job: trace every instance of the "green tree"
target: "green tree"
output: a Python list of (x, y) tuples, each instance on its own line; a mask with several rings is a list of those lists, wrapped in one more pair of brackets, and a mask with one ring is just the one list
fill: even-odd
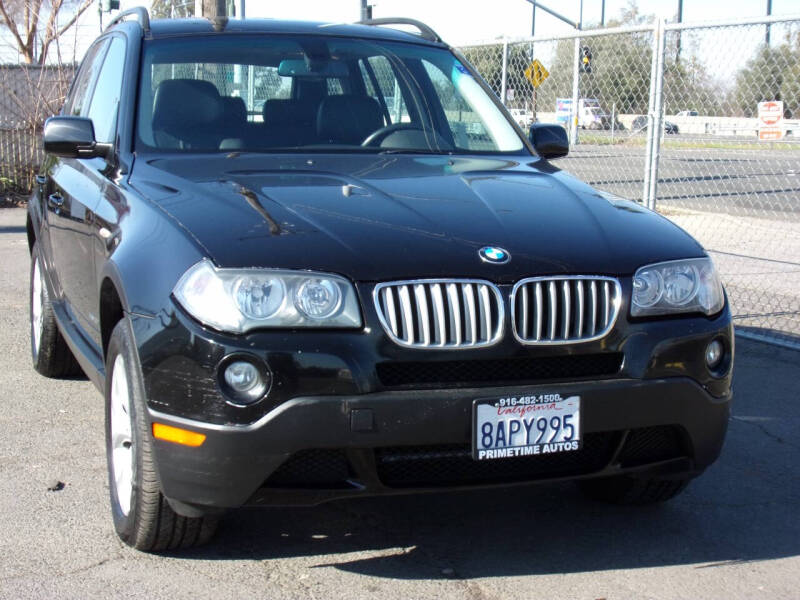
[(754, 117), (757, 113), (758, 102), (772, 100), (783, 100), (786, 113), (796, 113), (800, 108), (800, 52), (800, 36), (792, 43), (788, 41), (776, 46), (762, 45), (756, 54), (737, 74), (734, 88), (731, 95), (731, 102), (738, 113), (748, 117)]
[(720, 84), (711, 77), (704, 63), (696, 55), (684, 56), (679, 59), (673, 52), (667, 54), (664, 72), (664, 101), (665, 113), (669, 115), (685, 110), (696, 110), (702, 115), (719, 115), (729, 112), (722, 102), (724, 92)]

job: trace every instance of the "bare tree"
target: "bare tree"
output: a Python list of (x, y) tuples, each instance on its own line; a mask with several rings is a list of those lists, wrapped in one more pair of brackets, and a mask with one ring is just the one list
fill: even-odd
[[(27, 64), (41, 65), (45, 63), (50, 46), (75, 24), (80, 16), (91, 6), (93, 0), (0, 0), (0, 24), (8, 28), (22, 57)], [(60, 18), (69, 8), (73, 9), (71, 16), (62, 22)]]
[(150, 12), (151, 18), (178, 18), (194, 16), (194, 0), (152, 0), (151, 5)]

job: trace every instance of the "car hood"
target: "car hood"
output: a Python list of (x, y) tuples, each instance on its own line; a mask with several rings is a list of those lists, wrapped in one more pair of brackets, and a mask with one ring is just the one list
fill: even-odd
[[(627, 275), (646, 263), (704, 255), (701, 247), (676, 225), (636, 204), (596, 191), (544, 161), (529, 157), (525, 160), (404, 155), (231, 155), (138, 158), (130, 183), (178, 222), (218, 266), (308, 269), (339, 273), (361, 282), (430, 277), (473, 277), (508, 283), (525, 276), (565, 273)], [(489, 264), (479, 259), (478, 250), (484, 246), (501, 246), (512, 255), (507, 264)]]

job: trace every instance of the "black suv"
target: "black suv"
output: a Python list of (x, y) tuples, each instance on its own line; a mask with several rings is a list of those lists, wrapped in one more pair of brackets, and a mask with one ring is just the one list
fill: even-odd
[[(223, 509), (248, 505), (311, 505), (338, 498), (574, 479), (594, 498), (627, 503), (659, 502), (677, 494), (716, 459), (723, 443), (729, 411), (733, 340), (729, 307), (712, 262), (698, 243), (671, 222), (635, 204), (582, 184), (549, 162), (568, 151), (563, 128), (537, 124), (524, 134), (468, 62), (424, 24), (399, 18), (351, 25), (272, 21), (178, 20), (151, 22), (142, 8), (117, 18), (86, 54), (61, 114), (45, 123), (45, 157), (29, 207), (27, 227), (31, 254), (31, 336), (34, 367), (47, 377), (82, 372), (104, 393), (111, 504), (116, 530), (123, 541), (144, 551), (186, 547), (208, 540)], [(396, 23), (416, 26), (417, 34), (390, 27)]]

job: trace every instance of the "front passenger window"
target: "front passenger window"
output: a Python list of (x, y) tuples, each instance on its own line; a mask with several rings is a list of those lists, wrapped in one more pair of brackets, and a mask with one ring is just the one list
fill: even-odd
[(101, 60), (106, 46), (107, 40), (102, 40), (91, 47), (84, 60), (76, 80), (71, 90), (70, 95), (65, 105), (63, 115), (78, 116), (85, 115), (91, 88), (101, 64)]

